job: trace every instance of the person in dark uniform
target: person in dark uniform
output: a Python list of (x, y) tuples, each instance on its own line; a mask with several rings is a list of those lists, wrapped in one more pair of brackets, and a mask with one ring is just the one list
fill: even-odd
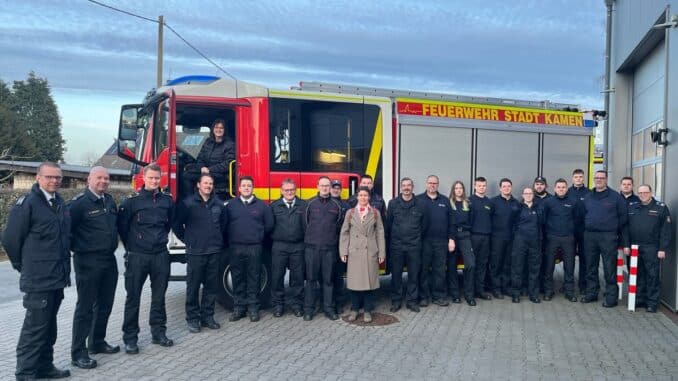
[(386, 225), (385, 227), (388, 245), (390, 245), (391, 267), (391, 312), (397, 312), (402, 306), (403, 290), (402, 277), (404, 265), (407, 265), (408, 277), (406, 296), (406, 307), (413, 312), (419, 312), (419, 277), (422, 259), (421, 254), (423, 232), (426, 231), (428, 221), (425, 217), (425, 213), (419, 201), (414, 195), (414, 186), (412, 178), (404, 177), (400, 182), (400, 192), (399, 196), (389, 201), (387, 211)]
[[(200, 331), (201, 326), (211, 329), (219, 329), (220, 325), (214, 320), (214, 310), (219, 284), (219, 260), (224, 250), (224, 240), (228, 219), (224, 202), (213, 193), (213, 177), (209, 174), (202, 174), (197, 184), (198, 192), (186, 198), (177, 205), (176, 216), (173, 223), (173, 230), (177, 237), (185, 243), (187, 264), (186, 298), (185, 305), (186, 319), (189, 332), (196, 333)], [(199, 297), (202, 284), (202, 301)]]
[[(296, 317), (303, 317), (304, 265), (304, 230), (303, 221), (305, 216), (306, 202), (296, 197), (296, 186), (293, 180), (287, 179), (281, 183), (281, 193), (282, 197), (271, 204), (274, 220), (274, 225), (271, 233), (272, 245), (272, 277), (271, 292), (274, 318), (283, 316), (286, 303), (291, 309)], [(289, 267), (289, 299), (285, 299), (284, 282), (284, 276)]]
[(473, 252), (476, 257), (476, 272), (474, 276), (476, 297), (486, 300), (492, 300), (491, 293), (487, 292), (485, 283), (487, 274), (490, 251), (490, 238), (492, 231), (492, 217), (493, 207), (490, 198), (486, 196), (487, 180), (483, 177), (477, 177), (474, 181), (474, 194), (470, 197), (469, 201), (471, 205), (471, 240)]
[(562, 252), (564, 276), (564, 288), (565, 298), (573, 303), (577, 301), (574, 288), (575, 246), (575, 217), (577, 200), (569, 195), (566, 180), (560, 178), (555, 183), (555, 196), (547, 199), (541, 204), (544, 216), (544, 225), (546, 233), (546, 247), (542, 260), (546, 263), (544, 267), (544, 300), (548, 301), (552, 299), (554, 295), (553, 277), (557, 253)]
[(273, 229), (274, 221), (273, 214), (270, 207), (266, 203), (254, 196), (254, 182), (251, 176), (242, 176), (239, 182), (239, 197), (229, 202), (226, 206), (228, 214), (228, 239), (230, 246), (230, 263), (232, 270), (234, 301), (234, 310), (228, 321), (236, 321), (246, 316), (246, 309), (251, 322), (256, 322), (260, 320), (259, 311), (260, 304), (258, 298), (261, 279), (261, 272), (263, 245), (265, 236)]
[(87, 189), (70, 202), (69, 207), (71, 218), (71, 245), (78, 297), (73, 320), (73, 329), (71, 350), (72, 364), (80, 368), (87, 369), (96, 367), (97, 362), (89, 357), (88, 352), (92, 354), (101, 353), (111, 354), (119, 352), (119, 346), (112, 347), (105, 340), (108, 321), (112, 309), (118, 278), (117, 262), (114, 254), (118, 244), (117, 215), (117, 206), (112, 196), (106, 192), (110, 184), (109, 173), (105, 168), (98, 166), (90, 170)]
[(466, 301), (469, 306), (476, 306), (474, 285), (475, 265), (476, 259), (472, 247), (471, 236), (472, 220), (473, 216), (471, 202), (466, 198), (465, 185), (460, 181), (455, 181), (452, 187), (450, 195), (450, 203), (453, 210), (455, 223), (457, 231), (456, 236), (456, 248), (448, 258), (447, 275), (448, 287), (448, 291), (451, 295), (453, 303), (460, 303), (457, 268), (457, 255), (462, 254), (464, 265), (463, 273), (464, 295)]
[(136, 354), (140, 351), (137, 344), (139, 329), (139, 311), (141, 295), (145, 281), (149, 276), (151, 284), (151, 304), (149, 322), (151, 327), (152, 343), (165, 347), (173, 346), (173, 341), (166, 336), (166, 323), (165, 294), (167, 289), (170, 271), (170, 261), (167, 247), (168, 237), (174, 214), (174, 204), (171, 196), (159, 190), (160, 184), (161, 168), (156, 164), (152, 163), (143, 168), (143, 188), (121, 203), (118, 215), (118, 230), (126, 251), (125, 258), (125, 287), (127, 294), (125, 304), (123, 328), (123, 338), (126, 354)]
[[(546, 178), (542, 176), (537, 176), (534, 180), (533, 185), (534, 199), (533, 201), (536, 206), (541, 206), (544, 201), (552, 196), (547, 190), (548, 186)], [(541, 260), (541, 268), (539, 274), (538, 283), (540, 292), (544, 293), (544, 274), (546, 271), (545, 267), (547, 262), (545, 260)], [(529, 265), (526, 260), (523, 272), (523, 290), (527, 291), (529, 280)], [(546, 235), (545, 229), (542, 229), (544, 235), (541, 242), (544, 243), (546, 238), (545, 233)], [(543, 245), (541, 249), (542, 251), (545, 247)], [(543, 257), (545, 253), (540, 253)]]
[(304, 221), (305, 263), (304, 313), (303, 320), (308, 321), (313, 319), (316, 306), (318, 288), (322, 288), (322, 296), (323, 310), (326, 317), (331, 320), (337, 320), (338, 318), (333, 301), (333, 296), (335, 265), (338, 260), (338, 254), (339, 234), (343, 220), (341, 203), (330, 195), (331, 183), (329, 177), (323, 176), (318, 179), (318, 194), (307, 202)]
[(512, 290), (512, 303), (519, 303), (522, 284), (523, 263), (528, 262), (528, 290), (529, 300), (535, 303), (540, 303), (538, 279), (541, 266), (542, 214), (541, 208), (533, 202), (534, 196), (534, 192), (532, 188), (527, 187), (522, 190), (523, 201), (514, 223), (514, 238), (511, 256)]
[(628, 206), (634, 203), (637, 203), (641, 201), (639, 197), (633, 192), (633, 187), (634, 185), (633, 178), (629, 176), (623, 176), (620, 182), (620, 193), (626, 201)]
[[(579, 217), (575, 222), (575, 251), (576, 255), (579, 259), (578, 264), (579, 268), (578, 273), (578, 285), (580, 296), (584, 296), (586, 291), (586, 263), (584, 253), (584, 224)], [(572, 185), (568, 190), (568, 195), (578, 203), (583, 201), (585, 196), (590, 193), (590, 189), (585, 185), (584, 180), (585, 172), (581, 169), (575, 169), (572, 174)]]
[(589, 303), (598, 300), (599, 284), (599, 261), (602, 256), (605, 286), (603, 307), (611, 308), (617, 305), (618, 287), (616, 279), (617, 246), (619, 233), (624, 237), (628, 237), (627, 229), (628, 211), (626, 203), (621, 195), (607, 186), (607, 173), (603, 171), (597, 171), (594, 175), (595, 188), (588, 194), (580, 204), (580, 218), (584, 219), (585, 228), (584, 249), (587, 270), (586, 285), (587, 283), (586, 294), (581, 300), (582, 303)]
[(430, 299), (435, 304), (441, 306), (448, 306), (449, 304), (446, 299), (447, 292), (446, 281), (446, 264), (448, 253), (455, 250), (455, 243), (456, 229), (453, 212), (449, 199), (438, 192), (439, 178), (433, 174), (426, 178), (426, 191), (416, 197), (425, 210), (426, 224), (427, 228), (424, 233), (422, 252), (422, 268), (420, 276), (420, 307), (427, 307)]
[[(344, 274), (346, 274), (346, 263), (341, 261), (337, 261), (334, 266), (334, 286), (333, 290), (334, 296), (334, 305), (338, 315), (344, 312), (344, 305), (346, 302), (348, 293), (346, 290), (346, 286), (344, 283)], [(342, 200), (341, 195), (341, 181), (335, 179), (331, 181), (330, 195), (341, 204), (341, 208), (342, 224), (347, 211), (352, 208), (347, 201)], [(339, 246), (337, 246), (337, 250), (339, 250)]]
[[(627, 204), (627, 207), (640, 202), (639, 198), (633, 191), (633, 178), (628, 176), (624, 176), (620, 181), (620, 193), (624, 198)], [(627, 272), (630, 273), (630, 253), (626, 253), (626, 262)], [(623, 246), (620, 236), (619, 247)]]
[[(359, 188), (363, 187), (367, 187), (370, 191), (370, 206), (378, 210), (383, 222), (386, 217), (386, 204), (382, 196), (378, 194), (374, 191), (374, 182), (372, 176), (367, 174), (363, 174), (360, 179)], [(349, 198), (348, 202), (349, 208), (353, 208), (358, 204), (357, 193)]]
[(506, 178), (502, 178), (499, 183), (500, 187), (500, 194), (491, 199), (492, 205), (492, 230), (491, 243), (490, 274), (492, 293), (495, 298), (501, 299), (510, 294), (509, 290), (511, 286), (511, 259), (513, 232), (515, 220), (521, 208), (521, 204), (511, 195), (512, 183), (510, 179)]
[[(629, 244), (637, 244), (639, 252), (638, 263), (638, 288), (636, 306), (641, 307), (645, 305), (647, 312), (653, 313), (657, 311), (661, 289), (660, 280), (660, 261), (666, 257), (666, 252), (670, 246), (672, 235), (672, 222), (669, 210), (665, 204), (654, 199), (651, 187), (647, 185), (642, 185), (638, 187), (639, 202), (630, 205), (628, 210), (629, 218), (629, 238), (625, 241)], [(623, 251), (630, 252), (628, 245)]]
[(56, 368), (53, 364), (54, 345), (57, 337), (57, 313), (64, 295), (63, 289), (70, 285), (70, 219), (69, 212), (58, 192), (62, 178), (62, 171), (57, 164), (50, 162), (43, 162), (38, 168), (36, 177), (37, 183), (33, 185), (31, 191), (18, 199), (10, 212), (2, 239), (2, 243), (13, 268), (20, 273), (20, 290), (24, 293), (23, 302), (26, 313), (16, 349), (17, 361), (15, 376), (17, 380), (28, 380), (38, 378), (64, 378), (70, 376), (70, 371)]
[(201, 174), (208, 174), (212, 175), (214, 182), (215, 193), (222, 197), (227, 195), (228, 191), (229, 168), (232, 161), (235, 160), (235, 153), (234, 142), (229, 137), (226, 128), (226, 122), (222, 119), (216, 119), (213, 123), (209, 136), (201, 148), (195, 163), (188, 166), (185, 170), (182, 177), (183, 186), (187, 196), (195, 193), (195, 185), (199, 180)]

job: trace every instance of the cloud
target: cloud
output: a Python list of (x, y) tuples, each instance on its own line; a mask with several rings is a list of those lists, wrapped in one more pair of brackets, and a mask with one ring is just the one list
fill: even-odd
[[(512, 2), (493, 0), (481, 2), (455, 1), (363, 1), (321, 2), (295, 0), (275, 2), (221, 1), (184, 2), (167, 0), (143, 2), (123, 1), (108, 3), (153, 19), (162, 14), (169, 25), (216, 62), (240, 79), (268, 86), (286, 88), (302, 80), (336, 82), (370, 86), (528, 99), (543, 98), (598, 107), (602, 104), (601, 79), (603, 72), (604, 25), (605, 10), (603, 2), (557, 0)], [(96, 98), (111, 99), (107, 95), (137, 94), (133, 101), (139, 100), (155, 83), (157, 25), (79, 0), (57, 2), (45, 1), (13, 2), (0, 13), (0, 79), (7, 81), (23, 79), (31, 69), (48, 79), (55, 90), (80, 90), (103, 95)], [(223, 75), (166, 29), (164, 47), (164, 78), (193, 74)]]

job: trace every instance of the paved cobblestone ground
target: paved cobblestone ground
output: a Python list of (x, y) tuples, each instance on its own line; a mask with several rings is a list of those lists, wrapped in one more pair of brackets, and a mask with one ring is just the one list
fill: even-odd
[[(228, 312), (218, 306), (216, 317), (223, 329), (190, 334), (185, 329), (184, 310), (184, 284), (172, 282), (167, 292), (168, 336), (176, 341), (173, 348), (163, 348), (151, 344), (147, 322), (150, 293), (144, 292), (139, 355), (96, 355), (99, 365), (95, 370), (74, 369), (70, 364), (70, 339), (73, 313), (76, 297), (74, 288), (68, 288), (59, 315), (59, 334), (55, 349), (56, 366), (70, 368), (73, 380), (152, 380), (227, 379), (260, 380), (265, 379), (350, 380), (354, 379), (425, 380), (475, 379), (484, 380), (567, 380), (641, 380), (672, 379), (678, 377), (678, 327), (663, 314), (630, 313), (623, 306), (607, 310), (598, 303), (586, 305), (565, 301), (560, 294), (552, 301), (535, 305), (524, 299), (521, 304), (512, 304), (509, 299), (482, 301), (474, 309), (463, 304), (446, 307), (430, 306), (417, 315), (404, 309), (396, 313), (400, 323), (382, 327), (360, 327), (318, 316), (311, 323), (287, 314), (282, 318), (275, 318), (267, 311), (257, 324), (246, 319), (235, 323), (227, 323)], [(12, 379), (15, 366), (15, 348), (24, 313), (20, 299), (0, 304), (0, 380)], [(109, 326), (108, 339), (111, 344), (120, 344), (124, 290), (121, 277)], [(389, 301), (381, 294), (378, 311), (388, 313)]]

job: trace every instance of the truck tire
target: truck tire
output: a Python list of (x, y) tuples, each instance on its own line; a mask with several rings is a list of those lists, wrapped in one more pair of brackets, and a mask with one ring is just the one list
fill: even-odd
[[(230, 263), (229, 262), (230, 255), (228, 252), (221, 255), (219, 270), (219, 288), (217, 298), (222, 307), (228, 310), (233, 310), (233, 292)], [(265, 309), (270, 308), (271, 302), (271, 293), (270, 289), (271, 281), (271, 261), (270, 250), (265, 246), (262, 255), (261, 278), (260, 291), (259, 296), (260, 308)]]

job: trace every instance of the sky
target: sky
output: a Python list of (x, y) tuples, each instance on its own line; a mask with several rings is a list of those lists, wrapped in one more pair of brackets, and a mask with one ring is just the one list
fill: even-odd
[[(604, 0), (495, 1), (425, 0), (322, 1), (280, 0), (122, 1), (100, 0), (104, 3), (154, 20), (162, 14), (167, 24), (237, 79), (285, 90), (301, 81), (317, 81), (409, 90), (572, 103), (586, 109), (603, 108), (605, 11)], [(49, 81), (59, 111), (67, 147), (65, 161), (76, 165), (101, 154), (114, 142), (121, 104), (139, 103), (156, 82), (157, 24), (114, 11), (85, 0), (33, 1), (0, 0), (0, 81), (24, 80), (31, 70)], [(194, 74), (225, 75), (169, 31), (165, 30), (163, 80)]]

